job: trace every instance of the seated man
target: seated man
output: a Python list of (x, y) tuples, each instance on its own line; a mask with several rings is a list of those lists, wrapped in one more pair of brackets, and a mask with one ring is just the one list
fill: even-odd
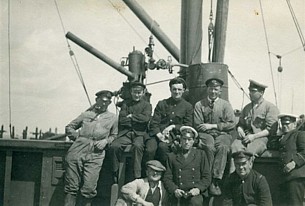
[(182, 98), (182, 96), (186, 88), (186, 82), (181, 78), (175, 78), (169, 81), (169, 85), (171, 96), (170, 98), (159, 101), (155, 108), (154, 113), (152, 119), (150, 123), (149, 134), (151, 138), (146, 141), (145, 146), (146, 151), (145, 152), (146, 160), (150, 160), (155, 158), (156, 150), (157, 152), (157, 157), (161, 162), (161, 163), (165, 164), (167, 158), (167, 154), (171, 151), (171, 147), (173, 142), (176, 138), (176, 134), (178, 133), (181, 126), (184, 125), (191, 126), (193, 123), (193, 108), (191, 104)]
[(208, 159), (206, 153), (202, 150), (194, 148), (193, 147), (194, 142), (198, 135), (195, 129), (191, 127), (187, 126), (182, 126), (180, 129), (181, 133), (181, 137), (180, 141), (181, 145), (181, 150), (178, 151), (177, 154), (171, 152), (168, 156), (166, 171), (163, 179), (164, 185), (167, 190), (171, 196), (171, 201), (172, 205), (188, 206), (191, 205), (202, 206), (203, 202), (203, 195), (207, 196), (207, 189), (211, 182), (211, 178), (210, 167)]
[(283, 134), (279, 141), (280, 143), (280, 155), (283, 167), (282, 170), (284, 178), (283, 179), (284, 193), (283, 198), (286, 202), (286, 205), (294, 205), (296, 206), (304, 204), (305, 182), (305, 132), (300, 130), (296, 127), (297, 123), (297, 116), (290, 114), (280, 114), (279, 117), (281, 124), (281, 131)]
[(252, 169), (254, 157), (252, 153), (243, 150), (238, 152), (233, 153), (232, 155), (236, 169), (225, 181), (224, 188), (224, 205), (243, 206), (249, 205), (266, 206), (272, 206), (272, 200), (270, 191), (268, 183), (265, 177), (259, 173)]
[(132, 144), (132, 156), (133, 164), (134, 178), (141, 178), (141, 166), (143, 154), (144, 146), (144, 137), (146, 133), (148, 123), (151, 117), (152, 107), (150, 103), (146, 101), (142, 98), (144, 94), (145, 86), (144, 84), (137, 82), (132, 82), (131, 85), (131, 99), (125, 100), (123, 101), (119, 115), (119, 131), (118, 138), (112, 142), (109, 152), (112, 158), (114, 177), (115, 182), (117, 182), (117, 178), (119, 166), (119, 162), (120, 156), (122, 152), (128, 145)]
[(264, 92), (267, 86), (252, 80), (250, 80), (249, 90), (249, 94), (251, 102), (244, 107), (241, 113), (237, 127), (238, 137), (233, 142), (231, 146), (232, 153), (247, 148), (247, 151), (251, 152), (255, 155), (261, 155), (267, 148), (268, 136), (272, 133), (273, 129), (276, 129), (276, 124), (279, 112), (278, 108), (274, 105), (263, 98)]
[(115, 206), (135, 205), (152, 206), (167, 206), (166, 199), (167, 198), (166, 191), (161, 181), (162, 174), (166, 169), (159, 161), (155, 160), (151, 160), (146, 163), (146, 172), (147, 178), (137, 179), (125, 185), (121, 188), (121, 192), (124, 198), (118, 199), (118, 200)]
[(212, 183), (210, 187), (210, 194), (215, 195), (221, 195), (221, 191), (219, 185), (219, 183), (223, 176), (225, 169), (230, 148), (232, 141), (232, 137), (229, 133), (235, 126), (235, 120), (234, 112), (229, 102), (220, 98), (219, 99), (222, 89), (223, 81), (219, 79), (215, 78), (211, 78), (206, 81), (207, 91), (208, 96), (195, 104), (194, 113), (194, 123), (195, 127), (199, 133), (199, 139), (198, 148), (206, 150), (212, 166)]

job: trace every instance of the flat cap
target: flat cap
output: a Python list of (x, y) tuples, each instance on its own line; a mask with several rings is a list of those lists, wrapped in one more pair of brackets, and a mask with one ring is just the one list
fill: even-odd
[(250, 85), (249, 84), (249, 89), (252, 88), (260, 90), (264, 90), (269, 86), (267, 86), (263, 84), (258, 82), (251, 79), (249, 79)]
[(254, 156), (254, 154), (245, 150), (242, 150), (240, 151), (234, 152), (232, 155), (232, 159), (233, 157), (234, 161), (241, 162), (248, 160)]
[(180, 129), (181, 134), (186, 133), (184, 132), (193, 133), (195, 139), (196, 138), (198, 137), (198, 135), (197, 131), (193, 128), (189, 126), (182, 126)]
[(162, 164), (162, 163), (157, 160), (149, 160), (151, 161), (147, 161), (146, 166), (151, 168), (156, 171), (160, 171), (162, 172), (166, 170), (166, 169)]
[(131, 82), (130, 84), (130, 88), (138, 87), (142, 87), (144, 90), (146, 87), (143, 83), (139, 82)]
[(293, 122), (297, 122), (296, 121), (298, 117), (296, 115), (285, 113), (283, 113), (278, 116), (281, 122), (281, 123), (288, 124)]
[(205, 82), (206, 86), (211, 87), (221, 86), (225, 83), (220, 79), (216, 78), (211, 78), (209, 79)]
[(109, 99), (110, 101), (113, 95), (113, 93), (111, 91), (107, 90), (102, 90), (100, 91), (95, 94), (97, 98), (98, 97), (105, 97)]

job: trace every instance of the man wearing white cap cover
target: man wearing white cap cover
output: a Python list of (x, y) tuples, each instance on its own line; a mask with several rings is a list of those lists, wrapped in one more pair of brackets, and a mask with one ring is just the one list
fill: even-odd
[(283, 165), (282, 171), (284, 175), (284, 191), (283, 196), (286, 201), (286, 205), (292, 205), (296, 206), (303, 205), (305, 189), (305, 132), (296, 129), (297, 121), (297, 116), (290, 114), (280, 114), (279, 118), (283, 135), (280, 139), (280, 157)]
[(203, 198), (207, 196), (207, 190), (210, 184), (211, 180), (210, 165), (206, 154), (204, 150), (197, 149), (193, 147), (194, 142), (198, 135), (195, 129), (189, 126), (183, 126), (180, 128), (181, 136), (180, 142), (181, 144), (181, 150), (177, 152), (177, 154), (171, 152), (168, 156), (166, 171), (163, 179), (164, 185), (167, 190), (171, 196), (171, 201), (172, 205), (189, 206), (191, 205), (196, 206), (202, 206), (203, 202)]

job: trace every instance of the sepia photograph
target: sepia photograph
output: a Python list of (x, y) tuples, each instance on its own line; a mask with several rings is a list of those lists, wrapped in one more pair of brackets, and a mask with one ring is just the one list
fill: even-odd
[(127, 206), (131, 205), (154, 206), (220, 206), (224, 205), (239, 206), (253, 205), (262, 206), (297, 206), (305, 204), (305, 0), (85, 0), (0, 0), (0, 7), (0, 177), (0, 206)]

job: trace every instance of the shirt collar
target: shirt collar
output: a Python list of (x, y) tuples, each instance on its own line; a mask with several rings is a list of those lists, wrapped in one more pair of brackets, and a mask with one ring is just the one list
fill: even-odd
[(219, 100), (219, 97), (217, 97), (214, 101), (212, 100), (208, 97), (207, 98), (209, 102), (213, 102), (211, 101), (215, 102)]

